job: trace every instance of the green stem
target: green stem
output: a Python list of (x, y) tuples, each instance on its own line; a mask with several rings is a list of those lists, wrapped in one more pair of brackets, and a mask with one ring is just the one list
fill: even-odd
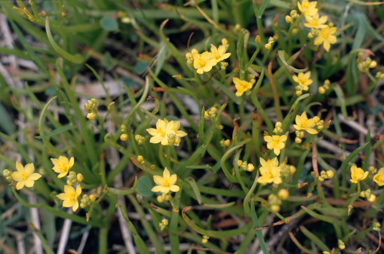
[(180, 253), (179, 245), (180, 243), (179, 238), (177, 234), (177, 229), (179, 218), (179, 208), (182, 190), (183, 185), (183, 181), (179, 179), (178, 182), (180, 189), (176, 194), (174, 200), (172, 212), (170, 225), (169, 228), (169, 233), (171, 248), (171, 254), (176, 254)]
[(162, 244), (159, 240), (154, 230), (150, 224), (150, 222), (145, 218), (146, 214), (145, 214), (143, 209), (138, 202), (132, 195), (127, 195), (128, 199), (130, 200), (132, 205), (133, 205), (140, 216), (140, 220), (144, 228), (144, 229), (152, 243), (155, 247), (157, 251), (157, 253), (161, 254), (165, 254), (165, 252)]
[(86, 219), (80, 216), (72, 214), (69, 214), (63, 211), (59, 210), (57, 210), (45, 204), (39, 203), (41, 204), (30, 204), (20, 197), (20, 196), (17, 191), (13, 188), (12, 189), (12, 190), (15, 196), (21, 204), (27, 207), (32, 208), (40, 208), (44, 209), (53, 214), (59, 217), (72, 220), (74, 222), (85, 225), (91, 225), (95, 227), (99, 227), (102, 225), (101, 222), (91, 220), (87, 222)]
[(99, 254), (103, 254), (107, 253), (108, 245), (108, 238), (109, 226), (104, 226), (99, 229), (99, 251), (98, 249)]

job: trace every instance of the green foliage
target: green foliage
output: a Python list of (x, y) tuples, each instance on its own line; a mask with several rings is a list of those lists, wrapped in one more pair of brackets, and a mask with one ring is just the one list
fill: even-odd
[[(384, 184), (383, 162), (381, 81), (384, 77), (382, 65), (382, 26), (384, 9), (380, 2), (346, 1), (318, 1), (316, 10), (322, 16), (327, 16), (327, 23), (322, 27), (307, 28), (315, 17), (299, 10), (295, 2), (279, 0), (249, 1), (214, 0), (198, 2), (75, 0), (69, 4), (65, 1), (31, 1), (27, 3), (0, 1), (1, 13), (7, 17), (0, 25), (4, 42), (0, 48), (0, 167), (4, 177), (0, 177), (0, 203), (2, 247), (9, 253), (16, 252), (16, 239), (26, 221), (39, 237), (45, 253), (55, 253), (59, 240), (69, 235), (70, 246), (78, 242), (83, 233), (89, 231), (90, 235), (83, 252), (97, 252), (110, 253), (116, 242), (124, 242), (129, 253), (135, 246), (140, 253), (168, 253), (181, 253), (183, 248), (225, 253), (254, 253), (258, 245), (263, 253), (284, 251), (289, 253), (340, 250), (336, 240), (342, 240), (350, 253), (361, 247), (367, 252), (372, 251), (372, 243), (364, 235), (374, 229), (370, 222), (381, 221), (384, 195), (380, 186)], [(65, 219), (73, 221), (71, 233), (60, 237), (63, 225)], [(116, 240), (117, 220), (123, 232), (130, 232), (133, 242), (126, 236)], [(15, 161), (30, 169), (32, 162), (39, 179), (29, 170), (23, 172)], [(274, 243), (274, 236), (287, 230), (280, 243)], [(39, 221), (32, 212), (35, 207), (45, 220)], [(263, 231), (280, 226), (272, 235)], [(31, 241), (25, 239), (23, 243), (28, 250)], [(325, 227), (316, 229), (316, 223), (324, 223)], [(360, 170), (350, 171), (354, 164)], [(298, 225), (289, 225), (295, 218)], [(75, 191), (81, 187), (81, 195)]]

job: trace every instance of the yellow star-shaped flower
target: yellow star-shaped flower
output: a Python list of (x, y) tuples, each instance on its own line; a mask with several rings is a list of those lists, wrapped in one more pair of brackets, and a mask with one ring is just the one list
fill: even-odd
[(261, 166), (260, 168), (260, 172), (262, 176), (257, 179), (257, 182), (262, 184), (263, 185), (270, 183), (278, 184), (282, 183), (281, 174), (280, 175), (281, 167), (278, 166), (278, 160), (276, 157), (271, 160), (266, 161), (262, 158), (260, 158), (260, 162)]
[(64, 193), (63, 193), (56, 195), (58, 198), (64, 201), (63, 203), (63, 207), (72, 207), (72, 210), (75, 212), (78, 208), (79, 206), (78, 197), (81, 195), (82, 189), (79, 184), (78, 186), (77, 184), (76, 191), (75, 188), (69, 185), (65, 185), (64, 188)]
[(319, 132), (312, 127), (315, 127), (315, 123), (313, 119), (308, 119), (308, 118), (305, 112), (303, 112), (301, 116), (297, 115), (295, 119), (296, 122), (297, 123), (292, 126), (297, 130), (304, 130), (311, 134), (316, 134)]
[(17, 181), (16, 188), (18, 190), (22, 189), (24, 186), (29, 187), (33, 187), (35, 181), (39, 179), (41, 175), (42, 174), (34, 173), (34, 167), (33, 163), (28, 164), (24, 167), (21, 163), (17, 161), (16, 163), (16, 167), (17, 171), (12, 173), (11, 176), (13, 180)]
[(59, 173), (58, 178), (61, 178), (67, 175), (70, 169), (73, 167), (74, 163), (74, 157), (71, 157), (69, 161), (65, 156), (59, 156), (59, 158), (58, 159), (54, 158), (51, 158), (51, 160), (54, 165), (54, 166), (52, 169), (57, 173)]
[(369, 172), (370, 171), (363, 172), (365, 171), (361, 168), (359, 168), (355, 165), (354, 164), (351, 168), (351, 182), (354, 183), (358, 183), (358, 182), (363, 180), (368, 176)]
[(336, 33), (337, 29), (336, 27), (331, 27), (333, 28), (327, 27), (325, 27), (318, 31), (318, 35), (315, 40), (314, 43), (315, 45), (319, 45), (323, 44), (325, 50), (328, 51), (329, 51), (331, 43), (332, 44), (333, 44), (337, 42), (337, 39), (335, 35), (332, 35)]
[(157, 185), (150, 190), (153, 192), (160, 192), (164, 194), (166, 194), (170, 191), (174, 192), (178, 192), (180, 189), (180, 187), (174, 184), (177, 182), (177, 176), (176, 174), (170, 175), (169, 169), (165, 168), (163, 173), (163, 177), (155, 175), (154, 177), (154, 181)]
[(252, 89), (253, 83), (245, 81), (246, 80), (241, 80), (238, 78), (234, 77), (233, 80), (234, 83), (237, 90), (236, 95), (238, 97), (242, 96), (245, 91)]
[(306, 17), (309, 16), (313, 16), (317, 14), (318, 13), (318, 9), (316, 8), (317, 2), (318, 1), (310, 2), (307, 0), (303, 0), (302, 3), (298, 2), (297, 1), (298, 8), (302, 14)]
[(274, 135), (272, 136), (264, 136), (264, 139), (267, 143), (267, 148), (271, 150), (273, 149), (275, 154), (278, 155), (280, 154), (280, 150), (284, 148), (285, 146), (285, 141), (287, 140), (287, 136), (285, 135), (280, 136), (278, 135)]
[(373, 178), (374, 182), (376, 182), (379, 186), (383, 186), (384, 184), (384, 168), (381, 168), (378, 172)]
[(307, 87), (313, 83), (314, 82), (310, 79), (311, 73), (310, 71), (305, 73), (300, 73), (296, 76), (297, 75), (292, 76), (293, 80), (301, 86), (304, 91), (308, 91), (309, 87)]
[(216, 65), (218, 61), (217, 60), (214, 55), (210, 52), (204, 52), (201, 54), (197, 54), (199, 53), (193, 54), (193, 65), (196, 70), (198, 74), (202, 74), (205, 72), (209, 72), (212, 68), (212, 67)]

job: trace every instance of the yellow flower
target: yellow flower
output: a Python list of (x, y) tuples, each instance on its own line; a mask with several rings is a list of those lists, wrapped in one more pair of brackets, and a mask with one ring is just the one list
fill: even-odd
[(170, 175), (169, 169), (165, 168), (163, 173), (163, 177), (155, 175), (154, 177), (154, 181), (157, 185), (150, 190), (153, 192), (163, 192), (161, 193), (166, 194), (170, 191), (174, 192), (178, 192), (180, 190), (179, 186), (175, 185), (175, 184), (177, 181), (177, 176), (176, 174)]
[(292, 77), (295, 82), (299, 84), (299, 86), (301, 86), (303, 90), (307, 91), (309, 88), (307, 87), (313, 83), (313, 82), (310, 78), (311, 73), (310, 71), (305, 73), (299, 73), (298, 76), (295, 75)]
[(172, 129), (174, 132), (176, 136), (175, 139), (174, 144), (175, 146), (179, 146), (181, 139), (181, 137), (183, 137), (187, 135), (188, 134), (183, 131), (179, 130), (180, 126), (180, 121), (171, 121), (170, 124), (173, 123), (173, 127)]
[(381, 168), (378, 172), (373, 178), (374, 182), (376, 182), (379, 186), (383, 186), (384, 184), (384, 168)]
[(306, 16), (305, 18), (307, 22), (308, 23), (304, 23), (304, 27), (305, 26), (309, 28), (314, 28), (318, 29), (327, 27), (327, 25), (325, 24), (327, 21), (328, 17), (326, 16), (319, 17), (319, 14), (317, 14), (313, 16)]
[(214, 55), (210, 52), (203, 52), (202, 54), (198, 54), (198, 53), (193, 54), (194, 62), (193, 60), (193, 65), (195, 69), (196, 69), (198, 74), (202, 74), (205, 72), (209, 72), (212, 68), (214, 66), (217, 64), (217, 61)]
[(217, 47), (212, 44), (211, 45), (211, 52), (213, 55), (213, 56), (217, 61), (217, 63), (226, 59), (230, 57), (231, 53), (226, 53), (226, 51), (227, 47), (223, 45), (220, 45), (218, 49)]
[(354, 183), (358, 183), (358, 182), (363, 180), (368, 176), (369, 172), (370, 171), (363, 172), (365, 171), (361, 168), (359, 168), (355, 165), (354, 164), (351, 168), (351, 182)]
[(155, 143), (153, 144), (160, 143), (160, 141), (162, 145), (168, 145), (170, 144), (169, 139), (169, 135), (173, 136), (174, 140), (173, 144), (177, 146), (178, 146), (181, 140), (180, 138), (185, 136), (188, 134), (183, 131), (179, 130), (180, 125), (180, 121), (174, 121), (168, 122), (167, 118), (163, 120), (159, 119), (156, 124), (156, 129), (152, 128), (147, 129), (148, 133), (153, 136), (150, 140), (150, 143)]
[(261, 166), (260, 168), (260, 172), (262, 176), (257, 179), (257, 182), (263, 184), (261, 185), (266, 185), (267, 183), (271, 183), (278, 184), (282, 183), (282, 180), (280, 175), (281, 167), (278, 166), (278, 159), (276, 158), (271, 159), (273, 160), (268, 160), (266, 161), (262, 158), (260, 158), (260, 162)]
[(76, 191), (75, 188), (69, 185), (65, 185), (64, 188), (64, 193), (63, 193), (56, 195), (58, 198), (64, 201), (63, 203), (63, 207), (72, 207), (72, 210), (75, 212), (78, 208), (79, 206), (78, 197), (81, 195), (82, 189), (79, 184), (78, 186), (77, 184)]
[(72, 156), (68, 162), (68, 159), (66, 157), (62, 156), (61, 155), (58, 159), (52, 158), (51, 157), (52, 164), (53, 162), (54, 166), (52, 169), (57, 173), (59, 173), (58, 178), (61, 178), (67, 175), (69, 170), (71, 169), (74, 164), (74, 159)]
[(306, 114), (304, 111), (301, 116), (297, 115), (295, 119), (297, 123), (292, 126), (297, 130), (304, 130), (311, 134), (316, 134), (319, 132), (312, 127), (315, 127), (315, 123), (313, 119), (308, 119)]
[(19, 190), (23, 188), (24, 186), (28, 187), (32, 187), (33, 186), (35, 181), (39, 179), (41, 175), (42, 174), (34, 173), (34, 167), (33, 163), (27, 164), (24, 169), (24, 167), (21, 163), (17, 161), (16, 163), (16, 167), (17, 171), (12, 173), (11, 178), (19, 183), (16, 184), (16, 189)]
[(335, 27), (329, 28), (331, 27), (325, 27), (318, 31), (318, 35), (315, 40), (314, 43), (315, 45), (319, 45), (323, 44), (326, 51), (329, 51), (330, 47), (330, 45), (336, 43), (337, 41), (337, 39), (335, 35), (332, 35), (336, 33), (337, 28)]
[(273, 149), (275, 154), (278, 155), (280, 154), (280, 150), (284, 148), (285, 146), (285, 141), (287, 140), (287, 136), (285, 135), (280, 136), (278, 135), (274, 135), (272, 136), (264, 136), (264, 139), (267, 143), (267, 148), (271, 150)]
[(298, 7), (298, 8), (302, 14), (306, 17), (309, 16), (313, 16), (317, 14), (318, 13), (318, 9), (316, 8), (317, 2), (318, 1), (312, 2), (307, 1), (309, 0), (303, 0), (301, 4), (300, 3), (300, 2), (297, 3)]
[(242, 96), (244, 92), (251, 89), (253, 85), (253, 83), (245, 81), (246, 80), (241, 80), (238, 78), (234, 77), (233, 80), (234, 83), (237, 90), (236, 95), (238, 97)]

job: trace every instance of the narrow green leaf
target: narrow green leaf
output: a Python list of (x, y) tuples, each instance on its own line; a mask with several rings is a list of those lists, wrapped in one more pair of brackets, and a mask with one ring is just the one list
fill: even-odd
[(257, 18), (261, 18), (266, 8), (270, 1), (271, 0), (264, 0), (260, 7), (258, 11), (259, 17)]
[(76, 128), (76, 126), (71, 125), (67, 124), (69, 125), (65, 125), (59, 128), (54, 130), (54, 131), (47, 133), (43, 135), (37, 136), (34, 138), (41, 139), (42, 139), (54, 136), (66, 131), (71, 130)]
[(186, 180), (191, 186), (196, 196), (198, 202), (201, 206), (202, 201), (201, 199), (201, 195), (199, 189), (199, 188), (196, 183), (196, 182), (192, 177), (188, 177)]
[(15, 127), (12, 120), (11, 119), (7, 111), (3, 105), (4, 104), (0, 103), (0, 120), (1, 118), (0, 125), (0, 129), (2, 129), (5, 133), (10, 134), (14, 132), (15, 128)]
[(60, 47), (55, 41), (52, 36), (49, 23), (49, 18), (47, 14), (45, 22), (46, 28), (46, 32), (49, 40), (54, 50), (66, 59), (74, 63), (78, 63), (79, 64), (83, 62), (85, 60), (79, 54), (75, 55), (72, 55), (67, 52), (61, 48)]
[(297, 73), (301, 73), (307, 70), (309, 68), (302, 69), (298, 69), (293, 67), (286, 62), (285, 57), (286, 54), (284, 50), (279, 50), (278, 53), (278, 55), (283, 64), (288, 68), (293, 71)]
[[(266, 245), (263, 235), (261, 230), (256, 230), (256, 234), (259, 241), (260, 246), (264, 254), (269, 254), (269, 252)], [(254, 200), (252, 200), (251, 203), (251, 211), (253, 223), (253, 227), (256, 228), (260, 228), (261, 226), (258, 220), (255, 208)]]

